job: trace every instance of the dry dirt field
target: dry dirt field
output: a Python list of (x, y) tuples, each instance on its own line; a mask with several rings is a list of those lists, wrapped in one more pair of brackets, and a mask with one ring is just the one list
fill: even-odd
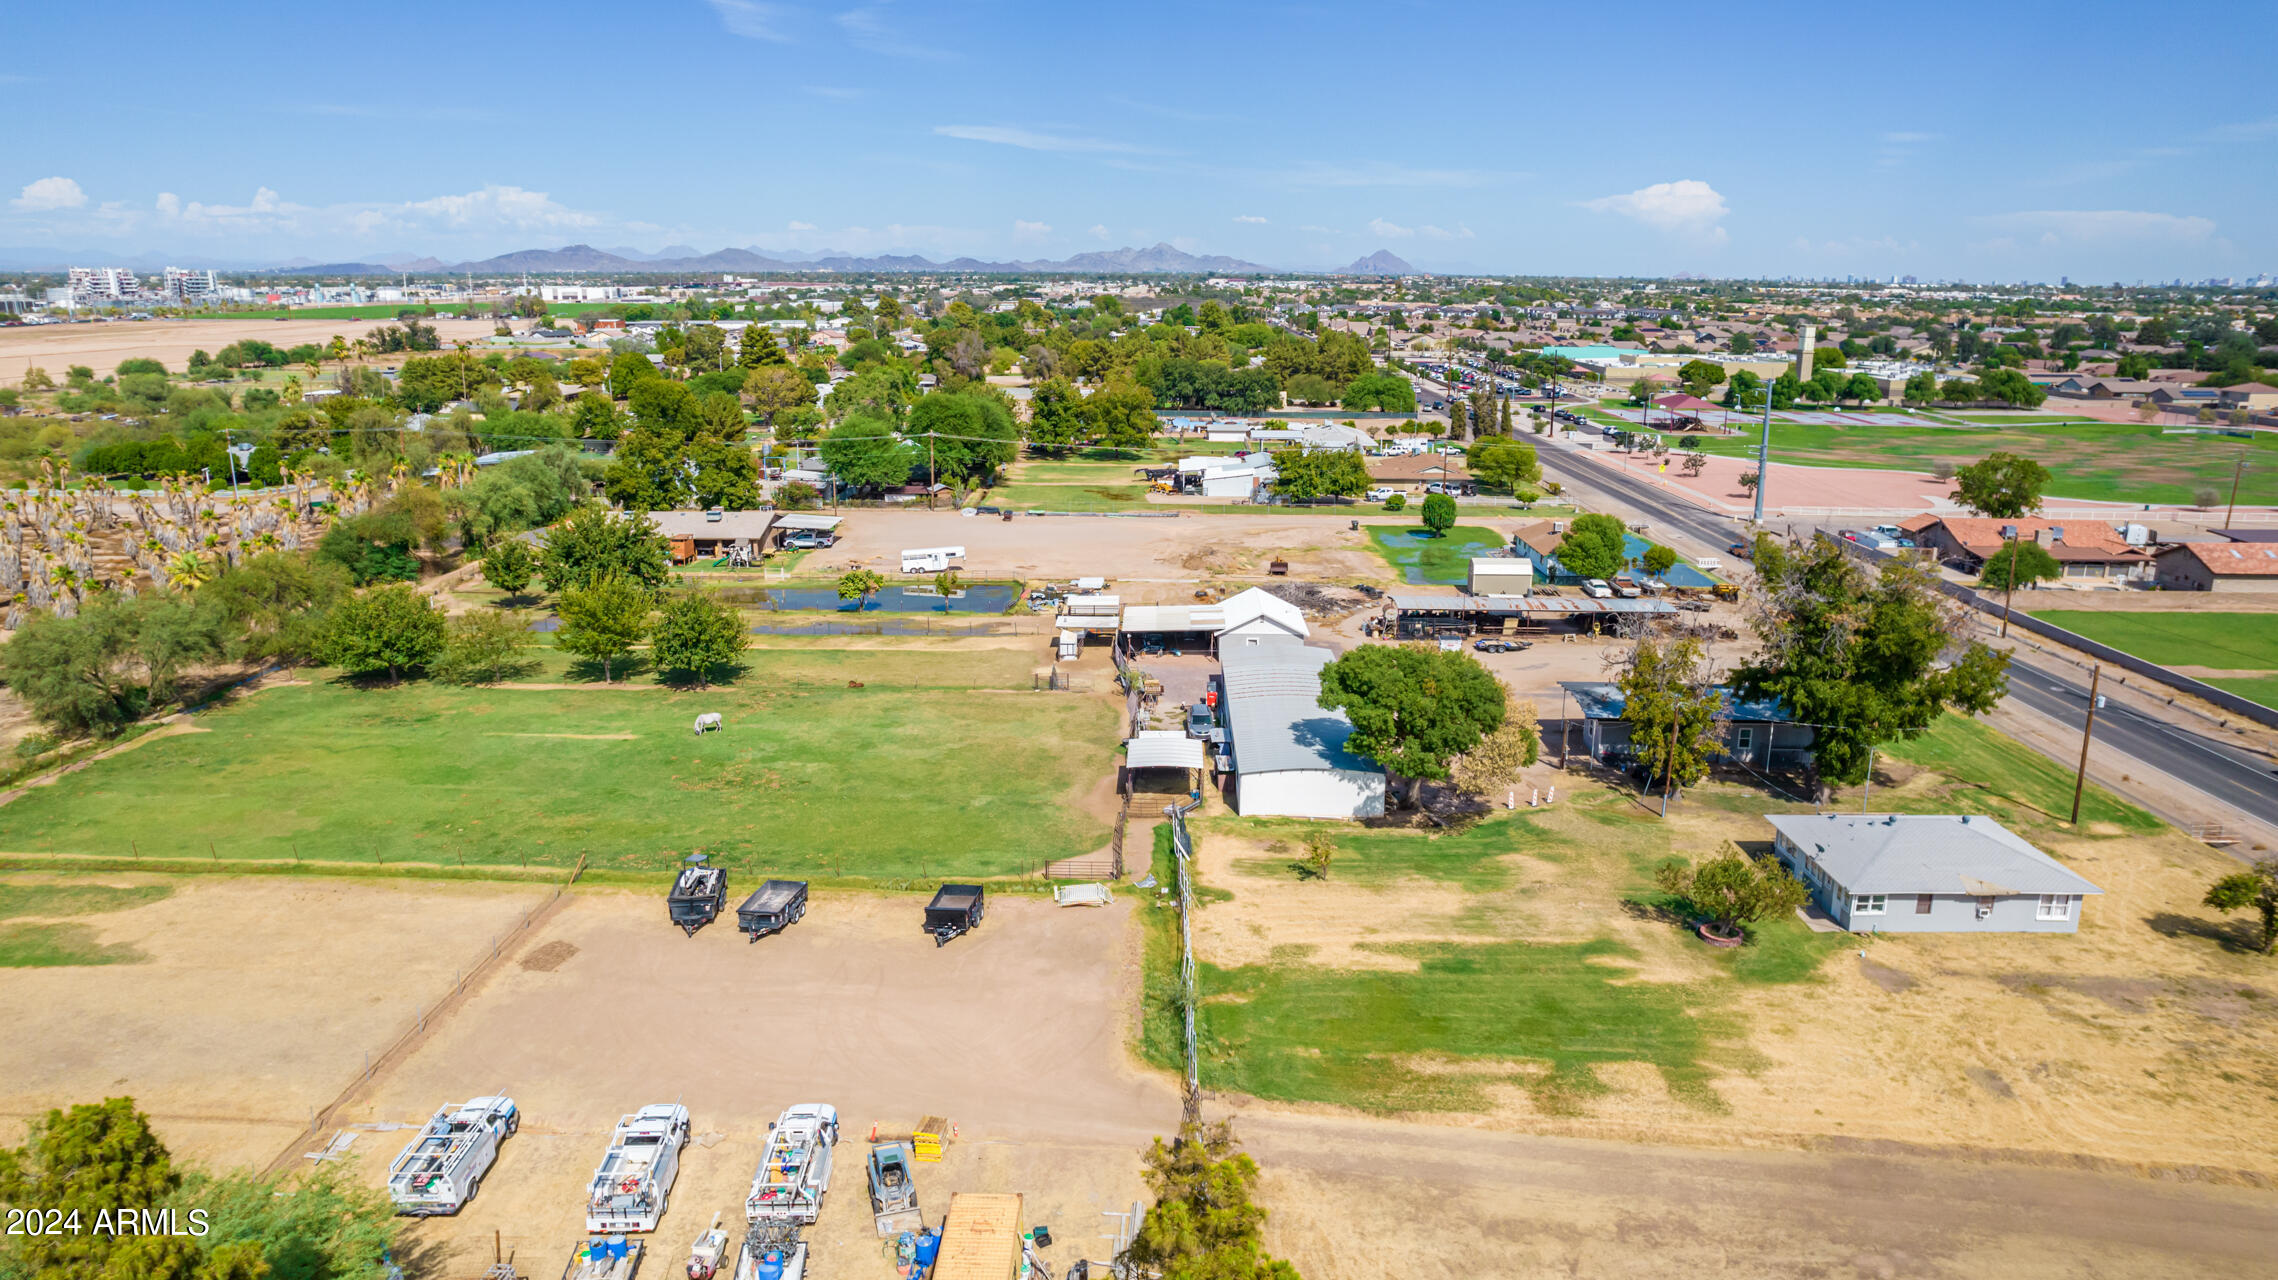
[[(4, 1139), (16, 1141), (13, 1121), (67, 1103), (128, 1093), (151, 1115), (175, 1149), (221, 1165), (267, 1163), (379, 1052), (550, 891), (499, 886), (249, 877), (169, 878), (106, 874), (67, 877), (73, 883), (172, 885), (172, 896), (130, 910), (74, 919), (95, 929), (101, 943), (136, 947), (148, 958), (140, 964), (0, 970), (0, 1016), (12, 1033), (0, 1039), (0, 1113), (11, 1118)], [(16, 873), (9, 882), (53, 885), (66, 877)]]
[[(76, 364), (89, 366), (98, 378), (111, 374), (122, 360), (139, 357), (156, 358), (177, 374), (186, 366), (193, 350), (213, 352), (242, 339), (260, 339), (285, 348), (311, 342), (322, 343), (337, 335), (353, 341), (390, 320), (333, 319), (211, 319), (40, 325), (0, 328), (0, 386), (16, 386), (28, 367), (43, 367), (59, 384), (67, 367)], [(492, 336), (495, 326), (490, 320), (431, 320), (446, 348), (456, 341), (480, 342)]]

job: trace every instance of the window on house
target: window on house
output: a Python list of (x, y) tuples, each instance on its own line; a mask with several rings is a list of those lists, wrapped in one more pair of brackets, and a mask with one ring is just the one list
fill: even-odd
[(1755, 730), (1753, 726), (1741, 726), (1736, 729), (1735, 734), (1736, 751), (1745, 755), (1753, 750)]
[(1916, 904), (1915, 908), (1916, 914), (1929, 914), (1933, 912), (1934, 895), (1925, 893), (1916, 895)]
[(2071, 895), (2053, 894), (2039, 895), (2037, 917), (2042, 920), (2070, 920), (2073, 900)]
[(1852, 914), (1884, 914), (1886, 906), (1886, 895), (1876, 894), (1874, 895), (1860, 895), (1855, 900)]

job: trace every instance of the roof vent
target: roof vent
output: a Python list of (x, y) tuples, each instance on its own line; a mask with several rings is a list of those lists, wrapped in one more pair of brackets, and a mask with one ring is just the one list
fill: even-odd
[(1971, 820), (1970, 815), (1965, 814), (1961, 818), (1961, 822), (1965, 825), (1969, 824)]

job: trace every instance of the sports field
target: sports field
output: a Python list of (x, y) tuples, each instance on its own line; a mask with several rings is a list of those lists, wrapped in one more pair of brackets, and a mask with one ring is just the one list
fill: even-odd
[[(1116, 724), (1111, 705), (1088, 695), (1028, 692), (1026, 653), (801, 650), (750, 654), (751, 671), (737, 687), (695, 691), (581, 685), (463, 688), (424, 682), (363, 689), (328, 680), (268, 689), (195, 720), (195, 731), (153, 739), (0, 807), (0, 849), (113, 857), (288, 859), (568, 866), (585, 854), (597, 868), (660, 868), (698, 850), (735, 869), (890, 880), (936, 875), (1009, 875), (1105, 845), (1111, 813), (1084, 805), (1089, 792), (1112, 786)], [(707, 710), (724, 714), (724, 731), (695, 737), (690, 722)]]
[[(2249, 458), (2237, 493), (2240, 504), (2278, 505), (2278, 437), (2264, 432), (2251, 442), (2204, 435), (2163, 435), (2158, 426), (2080, 421), (2044, 422), (2012, 420), (2002, 425), (1962, 428), (1772, 424), (1772, 458), (1777, 462), (1814, 466), (1887, 468), (1928, 471), (1940, 461), (1963, 467), (1999, 449), (2033, 458), (2052, 471), (2051, 496), (2084, 500), (2188, 504), (2205, 488), (2228, 498), (2234, 468), (2243, 449)], [(1760, 441), (1758, 433), (1699, 436), (1698, 450), (1714, 455), (1749, 456)]]
[(2033, 616), (2141, 658), (2175, 668), (2215, 686), (2278, 708), (2278, 615), (2263, 613), (2164, 613), (2052, 610), (2035, 612)]

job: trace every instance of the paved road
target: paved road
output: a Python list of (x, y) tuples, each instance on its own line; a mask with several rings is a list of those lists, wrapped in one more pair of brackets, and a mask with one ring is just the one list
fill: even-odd
[[(2207, 795), (2265, 823), (2278, 824), (2278, 772), (2267, 759), (2194, 734), (2188, 730), (2112, 702), (2098, 714), (2097, 740), (2176, 778), (2185, 779)], [(1688, 503), (1641, 478), (1574, 458), (1559, 469), (1572, 487), (1600, 494), (1646, 514), (1660, 532), (1673, 532), (1717, 553), (1745, 535), (1743, 524)], [(2035, 660), (2029, 651), (2018, 650), (2012, 656), (2011, 696), (2026, 707), (2070, 726), (2082, 724), (2088, 700), (2087, 684), (2074, 672)], [(1561, 437), (1544, 448), (1551, 455), (1576, 453)], [(2069, 770), (2076, 759), (2059, 759)]]

